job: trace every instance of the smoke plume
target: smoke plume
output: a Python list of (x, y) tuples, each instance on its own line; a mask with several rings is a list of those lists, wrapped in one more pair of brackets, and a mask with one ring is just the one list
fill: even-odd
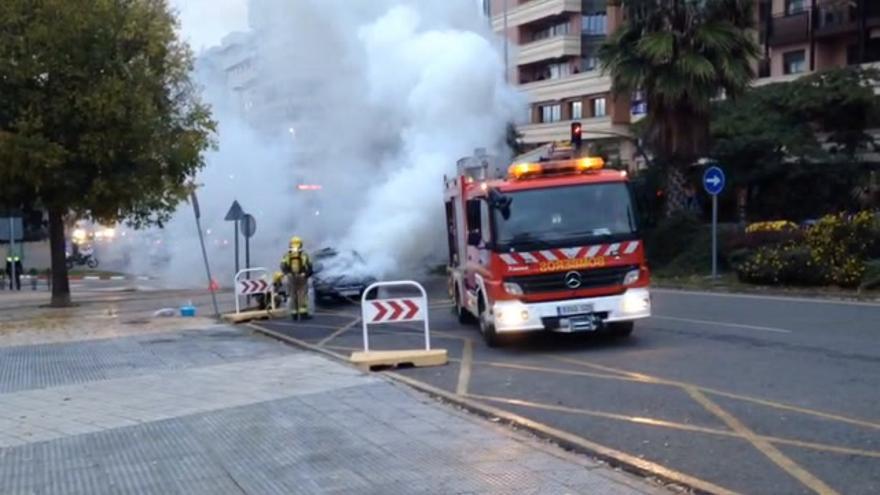
[[(251, 2), (251, 21), (258, 63), (255, 90), (233, 99), (219, 71), (200, 70), (200, 82), (219, 122), (219, 148), (208, 155), (208, 165), (198, 178), (202, 214), (211, 263), (221, 283), (232, 278), (232, 224), (222, 220), (233, 198), (257, 218), (258, 227), (251, 246), (251, 264), (274, 270), (292, 234), (302, 235), (310, 251), (327, 246), (358, 251), (366, 263), (345, 270), (365, 271), (379, 277), (415, 276), (433, 263), (441, 263), (446, 249), (443, 213), (442, 176), (454, 174), (456, 160), (482, 146), (501, 156), (508, 154), (504, 141), (506, 123), (518, 120), (526, 105), (519, 95), (506, 84), (499, 46), (474, 0), (267, 0)], [(149, 232), (150, 253), (133, 257), (130, 270), (160, 270), (175, 283), (203, 284), (198, 244), (191, 210), (183, 207), (162, 232)], [(319, 185), (321, 190), (299, 190), (299, 184)]]

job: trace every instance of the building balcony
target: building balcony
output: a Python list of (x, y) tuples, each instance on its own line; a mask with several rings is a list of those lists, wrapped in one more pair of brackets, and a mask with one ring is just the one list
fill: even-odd
[(519, 52), (516, 59), (518, 65), (524, 65), (546, 60), (558, 59), (571, 56), (579, 57), (582, 51), (581, 42), (581, 36), (578, 34), (571, 34), (567, 35), (557, 36), (525, 44), (519, 46)]
[(813, 19), (814, 32), (816, 37), (820, 37), (831, 36), (853, 32), (858, 29), (858, 17), (856, 8), (844, 5), (821, 5), (815, 8)]
[[(515, 0), (508, 0), (510, 5), (507, 12), (507, 22), (508, 28), (515, 27), (546, 18), (560, 15), (569, 12), (581, 12), (581, 0), (532, 0), (513, 6)], [(498, 12), (493, 12), (492, 24), (494, 31), (501, 31), (504, 27), (504, 13), (500, 11)]]
[(519, 89), (527, 95), (530, 103), (546, 101), (558, 101), (568, 98), (592, 94), (608, 93), (611, 88), (611, 78), (598, 70), (591, 71), (556, 79), (549, 79), (520, 85)]
[(810, 26), (810, 15), (809, 11), (805, 11), (789, 15), (775, 16), (771, 19), (767, 38), (768, 44), (772, 46), (793, 44), (805, 42), (809, 40)]
[(516, 127), (522, 136), (521, 140), (526, 144), (540, 144), (558, 141), (568, 141), (571, 137), (571, 122), (580, 122), (582, 126), (582, 135), (584, 140), (599, 139), (604, 139), (629, 136), (628, 126), (613, 125), (610, 116), (573, 120), (565, 120), (557, 122), (529, 124)]

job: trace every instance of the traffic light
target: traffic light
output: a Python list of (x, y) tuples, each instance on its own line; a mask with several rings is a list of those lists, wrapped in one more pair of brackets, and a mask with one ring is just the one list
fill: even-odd
[(582, 145), (582, 127), (580, 122), (575, 122), (571, 124), (571, 139), (572, 146), (574, 150), (580, 150)]

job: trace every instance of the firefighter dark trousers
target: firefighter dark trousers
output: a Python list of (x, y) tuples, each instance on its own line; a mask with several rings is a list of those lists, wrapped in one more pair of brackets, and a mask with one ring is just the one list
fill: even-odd
[(309, 311), (308, 290), (308, 277), (304, 274), (294, 274), (290, 273), (286, 275), (287, 280), (288, 298), (288, 307), (291, 315), (308, 315)]

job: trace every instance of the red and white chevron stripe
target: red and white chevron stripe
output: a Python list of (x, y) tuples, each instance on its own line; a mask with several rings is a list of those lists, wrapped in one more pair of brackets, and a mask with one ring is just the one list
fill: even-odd
[(566, 260), (595, 258), (601, 256), (610, 256), (629, 255), (635, 253), (640, 245), (640, 240), (617, 243), (565, 248), (559, 248), (536, 251), (503, 253), (499, 256), (505, 264), (511, 266)]
[(270, 291), (270, 286), (268, 282), (264, 280), (259, 279), (255, 280), (239, 280), (238, 294), (243, 295), (262, 294)]
[(365, 320), (369, 323), (404, 322), (424, 319), (422, 303), (422, 299), (414, 299), (404, 298), (402, 299), (393, 299), (368, 301), (365, 308)]

